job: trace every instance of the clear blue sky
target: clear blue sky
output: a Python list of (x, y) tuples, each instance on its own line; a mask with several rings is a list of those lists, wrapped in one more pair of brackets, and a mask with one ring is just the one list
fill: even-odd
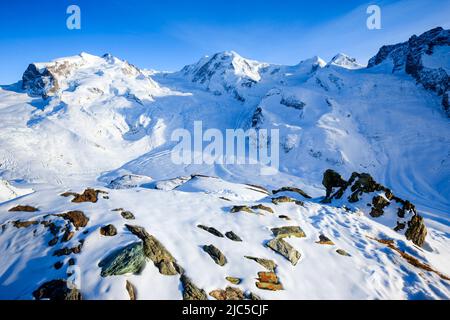
[[(77, 54), (83, 51), (99, 55), (108, 52), (143, 68), (152, 68), (160, 70), (179, 70), (183, 65), (195, 62), (202, 56), (223, 50), (233, 50), (248, 58), (282, 64), (295, 64), (316, 54), (327, 60), (340, 51), (355, 57), (365, 64), (381, 45), (407, 40), (410, 35), (422, 32), (436, 26), (450, 27), (450, 1), (436, 0), (383, 0), (370, 2), (363, 0), (321, 0), (313, 1), (291, 0), (178, 0), (149, 1), (125, 0), (0, 0), (0, 84), (18, 81), (29, 62), (48, 61), (58, 57)], [(366, 9), (369, 4), (378, 4), (382, 10), (382, 30), (370, 31), (366, 28)], [(66, 25), (66, 9), (72, 3), (81, 7), (81, 30), (67, 30)]]

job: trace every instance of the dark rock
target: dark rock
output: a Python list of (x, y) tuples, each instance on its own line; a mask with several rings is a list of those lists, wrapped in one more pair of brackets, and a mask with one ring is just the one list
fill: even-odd
[(244, 205), (242, 206), (233, 206), (230, 211), (232, 213), (240, 212), (242, 211), (250, 213), (254, 213), (251, 209), (250, 207)]
[(59, 239), (58, 237), (55, 237), (51, 239), (48, 243), (49, 246), (53, 246), (57, 244)]
[(241, 242), (242, 240), (239, 236), (232, 231), (229, 231), (225, 233), (225, 236), (229, 239), (234, 241)]
[(203, 225), (198, 225), (197, 227), (206, 231), (218, 237), (222, 237), (222, 238), (224, 237), (222, 233), (221, 233), (216, 229), (212, 227), (208, 227)]
[(75, 261), (76, 262), (74, 258), (70, 258), (68, 262), (68, 265), (71, 266), (75, 265)]
[(54, 266), (55, 269), (58, 270), (63, 266), (63, 262), (59, 261), (55, 263)]
[(114, 225), (110, 224), (107, 225), (100, 228), (100, 234), (104, 236), (113, 236), (117, 235), (117, 230)]
[(388, 206), (389, 206), (390, 202), (383, 197), (381, 196), (375, 196), (372, 201), (372, 210), (369, 214), (373, 217), (379, 217), (383, 215), (384, 214), (384, 210), (383, 209)]
[(128, 211), (123, 211), (122, 210), (121, 215), (124, 219), (130, 220), (134, 220), (135, 218), (134, 214), (132, 212)]
[(10, 212), (35, 212), (40, 210), (32, 206), (26, 205), (19, 205), (7, 210)]
[(322, 183), (326, 189), (326, 196), (327, 200), (331, 195), (333, 190), (333, 188), (342, 187), (347, 183), (342, 177), (342, 176), (333, 170), (329, 169), (324, 172)]
[(183, 300), (208, 300), (206, 292), (202, 289), (198, 288), (192, 281), (191, 279), (186, 276), (186, 275), (182, 274), (180, 278), (181, 283), (183, 288)]
[(251, 207), (251, 209), (256, 210), (261, 210), (266, 211), (270, 213), (274, 213), (273, 209), (267, 206), (261, 205), (263, 204), (257, 204), (259, 205), (255, 205)]
[(406, 238), (411, 241), (417, 245), (421, 247), (424, 244), (427, 233), (427, 230), (425, 226), (423, 217), (419, 215), (416, 215), (412, 217), (412, 218), (408, 223), (408, 228), (405, 233)]
[(335, 251), (339, 254), (343, 256), (349, 256), (351, 255), (344, 250), (342, 249), (338, 249)]
[(276, 194), (282, 192), (293, 192), (298, 194), (304, 197), (304, 198), (311, 199), (311, 197), (305, 192), (301, 189), (294, 187), (282, 187), (282, 188), (275, 190), (272, 191), (273, 194)]
[(121, 275), (130, 273), (137, 274), (144, 268), (145, 264), (145, 258), (143, 246), (142, 242), (135, 242), (117, 250), (110, 254), (97, 265), (102, 268), (101, 275), (103, 277), (115, 275)]
[(41, 285), (38, 289), (33, 292), (33, 297), (37, 300), (47, 299), (52, 300), (82, 300), (82, 296), (78, 289), (74, 288), (65, 281), (67, 280), (63, 280), (53, 280), (45, 283)]
[(220, 250), (213, 245), (205, 245), (202, 247), (204, 251), (210, 255), (210, 256), (214, 261), (214, 262), (220, 266), (224, 266), (227, 262), (227, 260), (226, 258)]
[(316, 243), (324, 245), (334, 245), (334, 242), (329, 239), (329, 238), (322, 234), (320, 235), (319, 236), (319, 241), (316, 242)]
[(39, 223), (36, 221), (22, 221), (18, 220), (13, 222), (13, 226), (17, 228), (26, 228), (33, 225), (37, 225)]
[(73, 254), (79, 254), (81, 251), (83, 245), (81, 242), (80, 244), (74, 247), (70, 248), (66, 247), (61, 249), (56, 250), (53, 255), (58, 257), (61, 256)]

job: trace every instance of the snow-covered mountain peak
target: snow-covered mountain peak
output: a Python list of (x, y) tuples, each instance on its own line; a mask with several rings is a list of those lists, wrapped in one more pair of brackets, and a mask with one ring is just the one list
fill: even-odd
[(358, 63), (356, 59), (348, 56), (348, 55), (342, 53), (338, 53), (340, 54), (335, 55), (327, 65), (330, 66), (336, 66), (352, 70), (364, 68), (364, 66)]
[[(118, 84), (122, 83), (131, 90), (138, 86), (145, 90), (158, 89), (158, 84), (133, 65), (109, 54), (106, 54), (101, 57), (82, 52), (79, 55), (61, 58), (48, 62), (30, 64), (24, 73), (22, 79), (22, 88), (26, 90), (30, 95), (47, 97), (54, 96), (59, 96), (64, 92), (73, 92), (82, 85), (87, 86), (97, 92), (102, 92), (116, 90), (114, 83)], [(90, 87), (95, 83), (95, 88)]]

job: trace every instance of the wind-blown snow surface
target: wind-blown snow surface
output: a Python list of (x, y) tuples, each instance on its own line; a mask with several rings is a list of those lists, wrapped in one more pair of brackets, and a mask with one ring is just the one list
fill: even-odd
[[(416, 204), (429, 229), (427, 249), (407, 249), (448, 276), (450, 256), (448, 241), (450, 232), (450, 131), (449, 120), (441, 106), (442, 97), (426, 89), (404, 71), (393, 72), (390, 60), (366, 69), (349, 57), (340, 53), (328, 64), (317, 56), (293, 66), (282, 66), (245, 59), (234, 52), (222, 52), (173, 73), (142, 70), (109, 54), (99, 58), (85, 53), (47, 63), (37, 63), (27, 69), (22, 82), (0, 87), (0, 177), (5, 180), (20, 180), (24, 188), (31, 188), (37, 192), (1, 205), (0, 223), (81, 208), (90, 218), (88, 241), (76, 262), (83, 278), (81, 291), (86, 298), (125, 298), (124, 278), (100, 279), (97, 261), (108, 250), (131, 241), (132, 236), (124, 231), (122, 218), (109, 211), (115, 207), (123, 207), (136, 213), (136, 223), (147, 227), (175, 256), (199, 286), (209, 290), (225, 287), (224, 275), (236, 275), (244, 277), (243, 288), (255, 290), (253, 280), (260, 268), (251, 261), (242, 260), (243, 255), (273, 255), (261, 244), (270, 234), (267, 228), (283, 224), (277, 215), (287, 214), (306, 231), (307, 239), (287, 240), (304, 255), (301, 261), (295, 268), (279, 258), (280, 275), (286, 290), (274, 293), (258, 292), (264, 298), (449, 298), (448, 283), (428, 273), (425, 278), (390, 251), (364, 237), (380, 235), (409, 243), (389, 228), (358, 214), (320, 204), (315, 200), (300, 208), (292, 204), (281, 205), (275, 216), (228, 215), (225, 208), (231, 206), (218, 196), (228, 197), (236, 204), (259, 201), (258, 194), (243, 192), (241, 183), (256, 184), (272, 189), (290, 185), (300, 187), (315, 198), (324, 195), (321, 179), (324, 171), (331, 167), (347, 178), (353, 171), (368, 172), (378, 181), (393, 190), (395, 194)], [(192, 132), (194, 121), (202, 120), (204, 129), (216, 128), (223, 132), (229, 128), (280, 129), (280, 172), (272, 176), (261, 176), (259, 165), (174, 165), (169, 154), (175, 143), (169, 140), (174, 129), (185, 128)], [(50, 266), (56, 261), (46, 241), (33, 236), (28, 228), (19, 230), (9, 227), (0, 235), (0, 245), (7, 258), (1, 258), (1, 298), (31, 298), (31, 292), (44, 280), (64, 276), (66, 267), (56, 271)], [(142, 275), (129, 277), (138, 285), (139, 298), (179, 298), (178, 279), (161, 277), (153, 267), (145, 269)], [(224, 270), (219, 268), (197, 246), (211, 242), (210, 236), (194, 226), (199, 223), (213, 226), (225, 232), (230, 229), (245, 237), (245, 246), (222, 239), (214, 239), (231, 261)], [(108, 186), (114, 179), (109, 201), (103, 200), (96, 204), (73, 204), (57, 195), (68, 189), (79, 191), (94, 185)], [(423, 54), (422, 65), (447, 72), (449, 46), (440, 44), (431, 54)], [(198, 185), (185, 179), (167, 180), (199, 173), (223, 178), (228, 186)], [(315, 245), (320, 230), (327, 234), (341, 247), (351, 253), (351, 258), (335, 255), (335, 249)], [(100, 237), (97, 228), (106, 223), (115, 223), (120, 233), (111, 242)], [(33, 214), (5, 212), (14, 204), (36, 205), (43, 210)], [(15, 198), (1, 187), (0, 202)], [(208, 270), (197, 275), (196, 270)]]

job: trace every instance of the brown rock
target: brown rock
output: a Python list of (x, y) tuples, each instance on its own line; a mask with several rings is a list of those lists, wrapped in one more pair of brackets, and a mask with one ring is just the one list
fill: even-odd
[(136, 290), (132, 283), (127, 280), (126, 283), (126, 289), (129, 295), (131, 301), (132, 300), (136, 300)]
[(110, 224), (107, 225), (100, 228), (100, 234), (104, 236), (113, 236), (117, 235), (117, 230), (114, 225)]
[(218, 300), (244, 300), (244, 293), (239, 288), (235, 288), (231, 287), (228, 286), (225, 290), (219, 289), (212, 291), (208, 294)]
[(33, 225), (37, 225), (39, 223), (36, 221), (22, 221), (18, 220), (13, 222), (13, 226), (17, 228), (26, 228)]
[(233, 231), (229, 231), (225, 233), (225, 236), (229, 239), (233, 241), (240, 242), (243, 240), (236, 234)]
[(292, 198), (285, 196), (279, 196), (281, 197), (273, 198), (271, 199), (272, 203), (277, 205), (281, 203), (294, 203), (298, 205), (303, 206), (304, 204), (302, 201), (296, 200)]
[(259, 205), (255, 205), (251, 207), (251, 209), (256, 210), (261, 210), (266, 211), (270, 213), (274, 213), (273, 209), (267, 206), (261, 205), (263, 204), (257, 204)]
[(261, 265), (268, 270), (274, 272), (277, 267), (277, 264), (273, 261), (268, 259), (260, 258), (249, 256), (245, 256), (246, 259), (252, 260), (256, 262)]
[(231, 213), (242, 212), (242, 211), (250, 213), (254, 213), (251, 209), (250, 207), (243, 205), (241, 206), (233, 206), (230, 211)]
[(237, 285), (238, 285), (243, 281), (239, 278), (235, 277), (227, 276), (225, 279), (231, 283)]
[(32, 206), (26, 205), (19, 205), (7, 210), (10, 212), (35, 212), (40, 210)]
[(81, 227), (85, 227), (90, 219), (86, 217), (86, 215), (81, 211), (69, 211), (69, 212), (61, 214), (56, 215), (66, 220), (69, 220), (74, 226), (77, 230)]
[(411, 241), (415, 244), (421, 247), (424, 244), (427, 233), (427, 230), (422, 216), (418, 215), (414, 215), (410, 221), (408, 223), (408, 228), (405, 233), (406, 238)]

